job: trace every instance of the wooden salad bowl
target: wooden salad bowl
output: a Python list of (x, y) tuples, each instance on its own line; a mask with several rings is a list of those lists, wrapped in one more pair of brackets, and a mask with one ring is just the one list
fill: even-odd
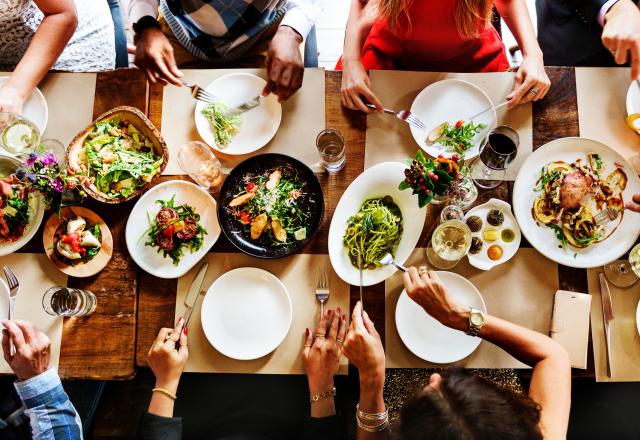
[(133, 193), (127, 197), (109, 198), (92, 183), (88, 185), (83, 186), (88, 195), (101, 202), (111, 204), (119, 204), (135, 198), (150, 186), (156, 183), (167, 165), (169, 158), (169, 154), (167, 146), (159, 131), (143, 113), (135, 107), (125, 106), (120, 106), (108, 111), (100, 116), (82, 131), (76, 135), (67, 148), (66, 157), (69, 170), (78, 174), (82, 174), (82, 169), (80, 165), (83, 157), (82, 153), (85, 140), (88, 135), (92, 130), (97, 122), (109, 121), (116, 118), (120, 120), (130, 123), (141, 133), (152, 142), (155, 153), (163, 157), (163, 161), (160, 170), (153, 178), (152, 181), (139, 188)]
[[(113, 250), (113, 239), (109, 228), (101, 217), (89, 209), (77, 206), (65, 207), (61, 209), (60, 216), (56, 213), (52, 213), (45, 225), (43, 235), (43, 243), (46, 255), (55, 266), (62, 272), (70, 276), (81, 278), (93, 276), (105, 268), (112, 256)], [(69, 265), (61, 260), (54, 248), (54, 236), (59, 227), (67, 220), (81, 215), (86, 220), (88, 224), (98, 224), (102, 235), (100, 250), (96, 256), (87, 262), (81, 262), (76, 265)]]

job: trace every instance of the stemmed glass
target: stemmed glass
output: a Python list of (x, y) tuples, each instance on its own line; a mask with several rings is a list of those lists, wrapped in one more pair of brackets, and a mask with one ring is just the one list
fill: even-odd
[(604, 266), (604, 272), (607, 279), (613, 284), (619, 287), (628, 287), (636, 283), (640, 278), (640, 244), (636, 244), (631, 250), (627, 261), (614, 261)]
[(210, 192), (215, 193), (219, 191), (222, 185), (224, 179), (224, 175), (220, 161), (216, 157), (208, 146), (198, 141), (192, 141), (181, 146), (178, 153), (178, 163), (181, 169), (186, 173), (199, 185)]
[(7, 151), (16, 155), (27, 154), (36, 150), (40, 143), (41, 135), (40, 131), (34, 123), (27, 119), (10, 112), (0, 112), (0, 146)]
[(479, 158), (475, 159), (471, 166), (471, 175), (474, 181), (477, 186), (486, 189), (491, 189), (497, 187), (504, 179), (505, 171), (517, 155), (517, 151), (519, 146), (519, 137), (517, 132), (513, 128), (503, 125), (497, 127), (490, 131), (485, 144), (480, 153)]

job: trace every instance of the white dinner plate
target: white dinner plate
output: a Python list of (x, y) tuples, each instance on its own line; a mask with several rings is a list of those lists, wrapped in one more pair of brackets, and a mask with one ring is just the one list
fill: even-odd
[[(476, 86), (468, 82), (455, 79), (447, 79), (429, 85), (419, 93), (412, 103), (411, 110), (427, 127), (427, 131), (423, 131), (411, 126), (411, 132), (418, 145), (431, 156), (436, 157), (441, 154), (450, 158), (455, 152), (448, 152), (440, 144), (427, 145), (426, 138), (431, 130), (444, 122), (454, 124), (459, 120), (464, 120), (483, 110), (492, 106), (492, 102), (486, 93)], [(472, 140), (473, 146), (465, 152), (464, 158), (468, 160), (477, 157), (482, 143), (490, 130), (496, 126), (497, 122), (496, 110), (490, 110), (473, 121), (487, 125)]]
[[(465, 358), (473, 352), (481, 342), (480, 338), (467, 335), (460, 331), (445, 326), (431, 316), (420, 306), (409, 297), (404, 289), (396, 305), (395, 321), (399, 336), (407, 348), (418, 357), (429, 362), (444, 364), (455, 362)], [(437, 274), (448, 289), (452, 297), (465, 306), (475, 308), (486, 312), (486, 306), (480, 293), (472, 283), (458, 274), (438, 271)]]
[[(331, 221), (329, 233), (329, 254), (332, 266), (340, 278), (351, 285), (359, 285), (359, 270), (351, 264), (346, 247), (342, 243), (348, 219), (356, 214), (365, 200), (387, 196), (391, 196), (401, 211), (403, 220), (403, 232), (394, 257), (398, 264), (403, 264), (414, 249), (420, 237), (426, 219), (426, 208), (419, 208), (417, 196), (413, 195), (410, 189), (402, 191), (397, 187), (404, 178), (404, 171), (408, 166), (398, 162), (384, 162), (367, 169), (351, 183), (340, 199)], [(385, 266), (372, 270), (363, 270), (363, 285), (368, 286), (382, 282), (394, 274), (397, 269), (393, 266)]]
[[(504, 263), (513, 257), (519, 248), (521, 240), (521, 233), (517, 222), (511, 210), (511, 205), (503, 200), (493, 198), (481, 205), (475, 207), (466, 213), (465, 217), (465, 221), (472, 216), (478, 216), (482, 221), (482, 228), (477, 232), (472, 232), (472, 236), (482, 239), (482, 250), (476, 254), (468, 253), (467, 256), (470, 264), (475, 267), (484, 270), (489, 270), (495, 266)], [(501, 226), (492, 226), (487, 221), (487, 214), (494, 209), (498, 209), (504, 214), (504, 221)], [(489, 248), (495, 245), (499, 246), (503, 251), (502, 257), (497, 260), (491, 260), (487, 253)], [(493, 229), (498, 231), (498, 239), (490, 243), (484, 239), (484, 231)], [(502, 240), (501, 232), (506, 229), (510, 229), (514, 234), (514, 240), (508, 243)]]
[(569, 137), (551, 141), (535, 151), (525, 160), (516, 178), (513, 190), (513, 210), (523, 235), (541, 254), (560, 264), (578, 268), (592, 268), (601, 266), (617, 259), (633, 246), (640, 233), (640, 214), (625, 211), (619, 225), (607, 239), (583, 249), (578, 249), (568, 245), (567, 249), (563, 249), (551, 228), (537, 224), (532, 214), (532, 204), (540, 193), (534, 190), (540, 177), (541, 169), (554, 161), (565, 161), (572, 164), (578, 157), (587, 160), (587, 153), (594, 152), (599, 154), (603, 162), (605, 176), (615, 169), (615, 162), (621, 163), (629, 181), (622, 197), (625, 202), (631, 200), (633, 194), (640, 193), (640, 180), (629, 162), (614, 150), (599, 142), (585, 138)]
[[(129, 216), (126, 227), (125, 235), (127, 247), (131, 256), (138, 266), (150, 274), (160, 278), (170, 279), (177, 278), (185, 274), (201, 260), (215, 243), (219, 237), (221, 232), (217, 217), (217, 207), (216, 202), (210, 194), (200, 187), (190, 182), (174, 180), (157, 185), (145, 193), (134, 206)], [(164, 258), (162, 254), (158, 252), (158, 247), (145, 246), (146, 238), (145, 233), (150, 226), (148, 215), (153, 219), (161, 207), (155, 202), (159, 200), (168, 200), (175, 194), (174, 206), (187, 204), (194, 208), (196, 212), (200, 214), (200, 224), (207, 232), (204, 237), (202, 248), (194, 253), (186, 250), (178, 265), (174, 265), (171, 257)]]
[[(0, 321), (8, 318), (9, 309), (10, 305), (10, 295), (8, 287), (4, 279), (0, 279)], [(0, 341), (2, 338), (0, 335)]]
[[(210, 123), (202, 114), (202, 110), (207, 104), (200, 101), (195, 105), (195, 122), (198, 133), (206, 143), (216, 150), (228, 155), (239, 155), (251, 153), (265, 146), (275, 135), (280, 125), (282, 114), (282, 109), (276, 95), (271, 94), (263, 98), (260, 105), (242, 114), (242, 119), (239, 131), (233, 137), (228, 146), (221, 147), (216, 144), (214, 133)], [(230, 108), (236, 107), (260, 94), (267, 82), (263, 79), (248, 73), (234, 73), (220, 77), (208, 85), (205, 90), (218, 98)]]
[(260, 358), (275, 350), (282, 342), (288, 333), (292, 320), (292, 306), (289, 294), (285, 286), (277, 277), (266, 271), (258, 268), (245, 267), (232, 270), (219, 277), (209, 288), (203, 300), (201, 311), (201, 320), (205, 336), (212, 346), (225, 356), (240, 360), (248, 360)]
[[(48, 108), (47, 103), (41, 91), (36, 87), (25, 103), (21, 115), (22, 116), (35, 124), (40, 131), (41, 135), (45, 132), (48, 120)], [(10, 78), (8, 77), (0, 77), (0, 86)]]

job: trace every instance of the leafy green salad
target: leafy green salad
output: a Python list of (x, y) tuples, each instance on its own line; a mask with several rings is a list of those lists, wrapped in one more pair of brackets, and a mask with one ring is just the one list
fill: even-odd
[(239, 130), (242, 119), (242, 115), (228, 116), (228, 117), (223, 114), (229, 109), (224, 103), (214, 103), (206, 106), (202, 111), (203, 116), (210, 122), (214, 134), (216, 145), (220, 148), (224, 148), (231, 142), (232, 138)]
[(114, 119), (97, 123), (87, 137), (84, 144), (84, 157), (80, 160), (83, 171), (95, 186), (105, 197), (110, 198), (128, 197), (151, 180), (160, 170), (163, 163), (163, 157), (155, 154), (152, 142), (143, 135), (130, 123)]

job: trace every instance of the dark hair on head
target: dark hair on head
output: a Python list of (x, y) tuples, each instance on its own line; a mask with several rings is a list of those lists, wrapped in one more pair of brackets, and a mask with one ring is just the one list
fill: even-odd
[(393, 438), (399, 440), (507, 440), (539, 440), (543, 438), (538, 425), (540, 417), (540, 406), (526, 396), (519, 395), (490, 383), (462, 368), (454, 368), (447, 372), (437, 390), (421, 390), (402, 408), (399, 419), (393, 429)]

